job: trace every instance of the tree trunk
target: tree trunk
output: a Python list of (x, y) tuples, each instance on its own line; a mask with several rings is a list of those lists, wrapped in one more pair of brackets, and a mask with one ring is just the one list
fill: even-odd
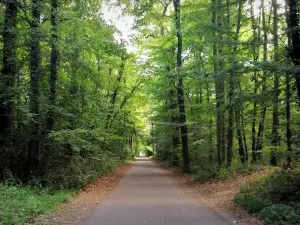
[(180, 147), (180, 136), (179, 138), (180, 132), (180, 127), (177, 125), (180, 123), (180, 119), (178, 115), (178, 109), (176, 97), (176, 90), (174, 90), (175, 86), (175, 84), (171, 71), (170, 67), (168, 66), (166, 70), (168, 71), (168, 75), (170, 83), (169, 100), (171, 116), (172, 130), (171, 128), (172, 135), (171, 133), (172, 141), (172, 146), (171, 159), (171, 163), (174, 167), (176, 165), (177, 161), (176, 154), (178, 150)]
[(216, 0), (212, 0), (212, 22), (213, 30), (212, 28), (213, 44), (213, 56), (214, 72), (215, 72), (214, 76), (216, 96), (216, 111), (217, 117), (216, 126), (217, 132), (216, 130), (217, 136), (217, 154), (218, 166), (221, 167), (224, 163), (225, 141), (225, 115), (224, 111), (225, 95), (224, 93), (225, 89), (225, 85), (223, 76), (219, 74), (219, 63), (220, 65), (219, 54), (220, 52), (218, 48), (217, 39), (217, 27), (223, 26), (217, 22), (217, 11), (221, 11), (219, 10), (222, 9), (221, 3), (217, 2)]
[[(232, 158), (233, 154), (233, 139), (234, 121), (234, 101), (233, 103), (234, 95), (234, 89), (235, 87), (234, 82), (233, 71), (230, 72), (229, 85), (229, 115), (228, 122), (227, 141), (227, 166), (228, 168), (231, 167)], [(231, 70), (233, 69), (232, 67)]]
[(55, 120), (54, 115), (54, 109), (56, 101), (56, 90), (57, 70), (57, 65), (59, 54), (57, 45), (58, 39), (57, 30), (57, 26), (58, 6), (58, 0), (52, 0), (51, 3), (51, 18), (52, 32), (51, 49), (52, 47), (51, 54), (51, 63), (50, 84), (50, 88), (49, 103), (50, 103), (48, 119), (47, 124), (47, 128), (48, 132), (54, 129), (54, 125)]
[[(253, 104), (252, 125), (251, 131), (252, 145), (252, 149), (251, 147), (252, 153), (252, 161), (256, 161), (257, 155), (256, 149), (257, 145), (256, 140), (256, 133), (257, 113), (257, 102), (258, 104), (257, 95), (259, 86), (258, 77), (258, 72), (255, 68), (254, 73), (254, 97)], [(261, 15), (261, 13), (259, 17), (259, 24), (257, 25), (255, 21), (254, 8), (254, 0), (252, 0), (251, 3), (251, 19), (253, 34), (253, 53), (253, 58), (255, 65), (258, 62), (260, 53), (260, 47), (258, 44), (259, 40), (260, 42), (261, 31), (260, 27)]]
[[(211, 94), (209, 79), (207, 76), (205, 80), (206, 98), (206, 102), (208, 106), (207, 115), (208, 119), (209, 117), (208, 130), (208, 134), (209, 132), (208, 139), (209, 144), (210, 142), (209, 155), (209, 161), (210, 163), (214, 163), (213, 158), (213, 150), (212, 152), (213, 147), (211, 143), (213, 143), (213, 136), (212, 132), (213, 124), (213, 117), (211, 111), (212, 107), (211, 102)], [(200, 51), (200, 56), (201, 68), (203, 72), (205, 71), (204, 60), (202, 56)]]
[[(257, 134), (256, 145), (256, 149), (253, 156), (252, 161), (254, 163), (259, 159), (261, 159), (262, 148), (263, 148), (262, 142), (262, 138), (264, 131), (264, 126), (267, 109), (266, 103), (262, 103), (261, 118)], [(263, 33), (264, 31), (263, 38), (263, 63), (267, 62), (267, 54), (268, 48), (267, 50), (268, 38), (268, 33), (266, 19), (265, 8), (265, 4), (264, 0), (262, 0), (261, 6), (262, 10), (262, 15)], [(265, 69), (263, 72), (262, 85), (262, 89), (261, 94), (264, 95), (267, 90), (267, 73)]]
[[(279, 92), (280, 94), (279, 85), (279, 76), (278, 72), (274, 72), (274, 80), (273, 101), (273, 115), (272, 132), (272, 136), (271, 143), (273, 147), (271, 151), (270, 159), (270, 163), (271, 165), (275, 165), (277, 164), (277, 160), (276, 153), (279, 142), (279, 135), (278, 131), (279, 121)], [(278, 48), (279, 44), (278, 43), (278, 9), (277, 0), (272, 0), (273, 16), (273, 23), (274, 43), (274, 61), (277, 62), (279, 61), (279, 57)]]
[(178, 100), (178, 104), (180, 116), (179, 115), (180, 120), (181, 142), (182, 146), (183, 166), (183, 171), (186, 172), (190, 172), (189, 158), (188, 145), (188, 129), (186, 123), (185, 101), (183, 78), (181, 70), (182, 64), (182, 40), (181, 19), (181, 7), (180, 0), (173, 0), (174, 7), (175, 11), (175, 16), (176, 34), (178, 43), (177, 44), (177, 61), (178, 83), (177, 90)]
[(239, 148), (238, 153), (239, 151), (239, 156), (242, 164), (245, 164), (246, 161), (245, 152), (243, 141), (243, 137), (241, 124), (240, 119), (240, 109), (236, 109), (235, 112), (236, 126), (237, 136)]
[[(238, 63), (234, 60), (231, 65), (229, 80), (229, 119), (228, 123), (227, 142), (227, 167), (231, 166), (232, 157), (233, 153), (232, 152), (233, 142), (234, 112), (235, 105), (234, 100), (234, 91), (236, 86), (236, 82), (235, 71), (234, 71), (237, 64)], [(241, 27), (242, 6), (242, 0), (238, 0), (238, 14), (237, 19), (236, 32), (234, 38), (233, 55), (235, 56), (237, 52), (239, 35)], [(228, 25), (230, 28), (230, 17), (228, 14)], [(226, 4), (229, 5), (229, 3)], [(229, 14), (229, 9), (228, 12)]]
[(11, 133), (12, 128), (13, 106), (13, 88), (16, 77), (17, 71), (17, 57), (16, 53), (17, 49), (17, 10), (17, 0), (13, 0), (11, 1), (6, 1), (5, 6), (5, 16), (3, 34), (3, 67), (1, 71), (0, 84), (0, 151), (2, 151), (3, 147), (9, 143), (9, 136)]
[[(289, 50), (290, 56), (295, 66), (297, 66), (299, 70), (300, 62), (300, 37), (299, 16), (299, 5), (298, 0), (286, 0), (286, 4), (287, 4), (289, 9), (288, 18), (288, 27), (290, 35), (291, 45), (290, 52)], [(295, 75), (296, 80), (296, 84), (298, 92), (298, 98), (300, 98), (300, 71), (298, 71)]]
[[(290, 81), (290, 77), (288, 73), (286, 73), (286, 137), (287, 151), (290, 152), (292, 151), (292, 139), (291, 120), (291, 111), (290, 102), (291, 98)], [(291, 168), (291, 164), (292, 160), (291, 156), (288, 156), (287, 159), (287, 166)]]
[[(291, 86), (290, 82), (291, 80), (290, 75), (287, 71), (285, 75), (286, 81), (286, 92), (285, 90), (286, 98), (286, 138), (287, 150), (289, 153), (292, 152), (292, 139), (291, 120), (291, 107), (290, 103), (291, 99)], [(292, 164), (292, 159), (291, 155), (288, 155), (287, 160), (287, 168), (291, 168)], [(292, 34), (289, 30), (288, 35), (288, 47), (291, 48), (292, 40)], [(289, 14), (286, 7), (286, 18), (288, 26), (288, 27), (292, 26), (290, 24)]]
[[(112, 93), (110, 101), (111, 104), (109, 112), (106, 119), (106, 129), (108, 128), (111, 118), (111, 117), (113, 114), (113, 113), (119, 90), (121, 81), (122, 79), (125, 67), (126, 58), (125, 54), (125, 50), (123, 50), (120, 69), (118, 75), (116, 79), (116, 86), (113, 93)], [(111, 75), (111, 71), (110, 69), (110, 73)]]
[(29, 155), (29, 168), (30, 172), (39, 165), (40, 147), (40, 140), (39, 133), (40, 135), (39, 116), (39, 106), (40, 88), (41, 66), (40, 43), (40, 26), (41, 6), (42, 2), (39, 0), (33, 0), (31, 6), (31, 11), (32, 15), (30, 39), (31, 39), (30, 44), (30, 85), (31, 83), (30, 90), (30, 111), (33, 116), (31, 126), (31, 135)]
[(248, 161), (249, 157), (248, 150), (247, 140), (246, 138), (245, 127), (244, 114), (242, 110), (241, 114), (242, 126), (242, 132), (244, 145), (245, 155), (245, 161)]

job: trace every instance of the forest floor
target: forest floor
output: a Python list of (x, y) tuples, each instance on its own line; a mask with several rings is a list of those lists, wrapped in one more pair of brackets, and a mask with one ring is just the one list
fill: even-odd
[(238, 174), (228, 179), (218, 180), (213, 180), (203, 183), (198, 182), (194, 180), (191, 176), (176, 172), (172, 170), (164, 168), (164, 171), (169, 174), (181, 184), (183, 188), (200, 201), (217, 211), (221, 214), (228, 214), (234, 217), (239, 219), (238, 223), (249, 225), (262, 225), (262, 223), (257, 216), (249, 214), (244, 210), (240, 208), (233, 203), (234, 196), (240, 191), (240, 188), (251, 183), (256, 180), (271, 173), (272, 169), (265, 169), (261, 170), (251, 173)]
[(113, 172), (103, 177), (98, 178), (95, 183), (89, 185), (65, 203), (61, 204), (54, 212), (48, 214), (44, 214), (37, 217), (32, 225), (81, 225), (84, 218), (90, 215), (95, 208), (105, 197), (109, 195), (112, 190), (116, 187), (123, 177), (131, 167), (133, 163), (128, 163), (120, 166)]

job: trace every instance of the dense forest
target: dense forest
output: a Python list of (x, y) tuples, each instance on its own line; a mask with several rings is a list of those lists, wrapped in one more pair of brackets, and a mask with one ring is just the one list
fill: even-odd
[(64, 188), (80, 187), (113, 169), (121, 162), (133, 158), (142, 152), (170, 165), (182, 168), (182, 172), (193, 173), (198, 180), (210, 179), (234, 172), (256, 169), (271, 165), (293, 174), (295, 188), (290, 193), (300, 188), (299, 180), (300, 114), (299, 108), (300, 86), (300, 3), (296, 0), (144, 0), (137, 1), (121, 0), (106, 3), (122, 9), (124, 14), (135, 18), (132, 36), (125, 39), (118, 38), (119, 31), (104, 19), (100, 9), (105, 2), (98, 0), (2, 0), (0, 6), (0, 68), (0, 180), (15, 184), (23, 184)]
[(101, 6), (101, 1), (16, 1), (4, 1), (1, 5), (1, 59), (0, 130), (0, 178), (21, 183), (32, 183), (69, 187), (82, 185), (114, 167), (119, 161), (131, 158), (136, 154), (138, 141), (142, 131), (139, 127), (143, 126), (142, 116), (138, 113), (143, 101), (143, 94), (136, 94), (144, 81), (139, 66), (136, 62), (137, 56), (128, 52), (125, 47), (124, 43), (115, 41), (114, 35), (117, 31), (113, 26), (106, 24), (99, 13)]
[(227, 168), (246, 167), (255, 164), (267, 164), (290, 167), (297, 163), (298, 141), (299, 81), (299, 8), (296, 1), (240, 1), (198, 1), (143, 1), (136, 4), (129, 10), (136, 15), (137, 26), (140, 30), (139, 43), (149, 56), (148, 61), (152, 74), (151, 85), (145, 87), (152, 98), (152, 143), (158, 159), (167, 160), (173, 165), (183, 165), (184, 172)]

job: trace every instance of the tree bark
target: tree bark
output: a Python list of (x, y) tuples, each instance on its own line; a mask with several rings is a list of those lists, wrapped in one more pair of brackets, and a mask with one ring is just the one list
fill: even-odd
[(182, 44), (183, 46), (182, 40), (181, 19), (181, 4), (180, 0), (173, 0), (174, 7), (175, 11), (175, 23), (176, 27), (177, 45), (177, 63), (178, 81), (177, 90), (178, 100), (178, 104), (180, 116), (179, 115), (180, 120), (181, 142), (182, 146), (183, 166), (183, 171), (186, 172), (190, 172), (189, 158), (188, 143), (188, 129), (186, 123), (185, 101), (183, 78), (181, 70), (182, 64)]
[[(113, 113), (115, 106), (119, 90), (121, 81), (122, 79), (125, 68), (126, 56), (125, 50), (123, 50), (122, 56), (121, 61), (122, 59), (120, 69), (118, 75), (116, 79), (116, 86), (113, 93), (112, 93), (110, 101), (111, 104), (109, 112), (106, 119), (106, 129), (107, 129), (111, 119), (111, 117), (113, 114)], [(111, 75), (111, 71), (110, 69), (110, 73)]]
[[(229, 80), (229, 118), (228, 122), (227, 141), (227, 167), (230, 167), (231, 165), (232, 158), (233, 154), (232, 150), (233, 146), (233, 142), (234, 112), (235, 105), (234, 100), (234, 91), (236, 86), (236, 82), (235, 71), (234, 71), (237, 64), (235, 58), (231, 64), (231, 66)], [(239, 35), (241, 27), (242, 6), (243, 2), (244, 1), (240, 0), (238, 2), (238, 12), (237, 19), (236, 32), (234, 36), (233, 55), (235, 56), (237, 52)], [(230, 17), (228, 14), (228, 25), (230, 28)], [(228, 2), (227, 5), (229, 4)]]
[[(276, 165), (277, 163), (276, 151), (279, 144), (279, 135), (278, 131), (279, 121), (279, 92), (280, 94), (279, 85), (279, 76), (278, 72), (274, 72), (274, 80), (273, 101), (273, 117), (272, 122), (273, 120), (272, 127), (272, 134), (271, 143), (273, 147), (271, 151), (270, 160), (270, 164), (272, 165)], [(279, 57), (278, 48), (279, 47), (278, 40), (278, 9), (277, 0), (272, 0), (273, 16), (273, 23), (274, 43), (274, 61), (277, 62), (279, 61)]]
[(47, 124), (47, 128), (48, 132), (53, 130), (54, 126), (55, 119), (54, 116), (54, 109), (56, 101), (56, 91), (57, 71), (57, 65), (59, 54), (57, 45), (58, 39), (57, 29), (58, 5), (58, 0), (52, 0), (51, 3), (51, 23), (52, 27), (51, 54), (51, 63), (50, 84), (50, 90), (49, 101), (50, 105), (48, 119)]
[[(298, 0), (286, 0), (286, 4), (287, 4), (289, 10), (288, 15), (288, 27), (290, 35), (291, 45), (290, 50), (289, 48), (290, 57), (293, 61), (294, 65), (298, 67), (297, 69), (299, 70), (300, 64), (300, 37), (299, 16), (299, 5)], [(300, 71), (298, 71), (295, 75), (296, 81), (296, 85), (298, 92), (298, 98), (300, 98)]]
[(179, 138), (180, 131), (180, 127), (177, 125), (180, 123), (180, 119), (178, 115), (178, 106), (176, 98), (176, 90), (174, 90), (175, 84), (171, 71), (170, 67), (168, 66), (166, 70), (168, 71), (168, 75), (170, 83), (169, 100), (170, 109), (171, 113), (172, 133), (171, 135), (172, 139), (172, 146), (171, 159), (171, 163), (174, 167), (175, 166), (177, 162), (176, 155), (177, 152), (180, 147), (180, 136)]
[[(252, 162), (256, 161), (257, 156), (256, 147), (257, 149), (256, 137), (256, 133), (257, 113), (257, 109), (258, 101), (257, 97), (259, 85), (258, 78), (258, 72), (255, 68), (254, 73), (254, 97), (253, 104), (252, 125), (251, 131), (252, 145), (252, 149), (251, 147), (252, 153)], [(261, 34), (260, 22), (261, 20), (261, 15), (260, 13), (259, 19), (258, 26), (255, 21), (254, 8), (254, 0), (252, 0), (251, 3), (251, 19), (253, 34), (253, 58), (255, 65), (258, 62), (260, 54), (260, 47), (258, 44), (259, 40), (260, 42)]]
[[(286, 137), (287, 151), (290, 152), (292, 151), (292, 138), (291, 121), (291, 109), (290, 102), (291, 98), (290, 81), (290, 76), (287, 72), (286, 75)], [(291, 156), (288, 156), (287, 159), (287, 166), (290, 167), (291, 167), (292, 160)]]
[[(291, 83), (291, 78), (289, 72), (286, 72), (285, 76), (286, 80), (286, 89), (285, 93), (286, 97), (286, 138), (287, 150), (289, 154), (292, 152), (292, 138), (291, 119), (291, 103), (290, 105), (291, 97), (291, 86), (290, 81)], [(289, 30), (288, 35), (288, 46), (291, 50), (292, 38), (292, 34)], [(287, 168), (291, 168), (292, 166), (292, 159), (291, 155), (288, 155), (287, 160)], [(286, 18), (288, 26), (289, 27), (291, 27), (290, 23), (289, 14), (286, 7)]]
[(13, 91), (14, 83), (16, 78), (17, 70), (17, 32), (17, 18), (18, 6), (17, 0), (10, 1), (5, 1), (5, 14), (3, 34), (3, 66), (1, 72), (0, 83), (1, 81), (0, 96), (0, 151), (2, 151), (3, 147), (9, 143), (9, 136), (12, 130), (13, 104)]
[(239, 148), (239, 150), (238, 150), (241, 163), (244, 164), (245, 164), (246, 161), (245, 152), (244, 146), (243, 139), (242, 129), (240, 119), (240, 110), (238, 107), (235, 111), (236, 126), (237, 136)]
[[(257, 160), (261, 159), (262, 147), (263, 149), (262, 139), (264, 131), (264, 127), (266, 114), (267, 110), (267, 105), (264, 103), (262, 103), (261, 118), (260, 123), (259, 121), (259, 126), (257, 134), (256, 145), (256, 149), (253, 155), (252, 162), (254, 164)], [(264, 0), (262, 0), (261, 6), (262, 10), (262, 15), (263, 35), (263, 63), (267, 62), (267, 57), (268, 57), (267, 53), (268, 49), (267, 50), (268, 38), (268, 33), (266, 19), (265, 8), (265, 4)], [(264, 95), (267, 90), (267, 73), (264, 69), (263, 73), (261, 94)]]
[(40, 140), (39, 133), (40, 135), (39, 116), (39, 107), (40, 87), (41, 67), (40, 30), (41, 5), (43, 3), (39, 0), (32, 0), (31, 7), (32, 18), (30, 30), (30, 111), (33, 116), (31, 126), (31, 135), (29, 155), (29, 167), (31, 171), (38, 166), (39, 162), (40, 150)]
[[(221, 16), (217, 17), (217, 11), (221, 12), (222, 7), (220, 2), (216, 0), (212, 0), (212, 25), (213, 47), (214, 73), (215, 71), (214, 77), (216, 96), (216, 111), (217, 117), (216, 126), (217, 132), (216, 130), (217, 136), (217, 154), (218, 166), (220, 167), (224, 164), (224, 160), (225, 154), (224, 156), (226, 146), (225, 145), (226, 138), (225, 137), (225, 115), (224, 110), (225, 96), (224, 91), (225, 93), (225, 84), (223, 76), (220, 74), (219, 67), (220, 61), (219, 57), (220, 51), (218, 48), (217, 39), (218, 34), (217, 29), (221, 29), (222, 25), (220, 17)], [(219, 39), (223, 37), (220, 34)]]

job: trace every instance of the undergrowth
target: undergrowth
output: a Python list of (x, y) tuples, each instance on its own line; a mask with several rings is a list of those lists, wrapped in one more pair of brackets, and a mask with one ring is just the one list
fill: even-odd
[(260, 170), (265, 169), (265, 166), (252, 165), (250, 166), (246, 166), (234, 167), (234, 166), (229, 169), (227, 168), (222, 168), (218, 169), (217, 167), (211, 166), (202, 167), (195, 170), (193, 176), (194, 180), (195, 180), (202, 183), (212, 180), (216, 179), (221, 180), (225, 180), (235, 176), (239, 174), (252, 174), (252, 173)]
[(27, 223), (34, 219), (37, 215), (54, 210), (60, 202), (67, 201), (74, 191), (79, 189), (94, 181), (98, 176), (103, 176), (116, 169), (119, 164), (128, 160), (132, 160), (134, 156), (130, 150), (121, 145), (117, 146), (118, 141), (118, 137), (103, 137), (102, 133), (97, 130), (91, 131), (80, 129), (71, 131), (69, 130), (51, 133), (48, 138), (47, 149), (42, 156), (39, 170), (42, 169), (43, 173), (35, 173), (35, 169), (28, 179), (23, 180), (23, 176), (18, 175), (7, 169), (9, 176), (4, 176), (6, 178), (0, 186), (0, 225), (19, 225)]
[(38, 215), (51, 211), (55, 209), (59, 203), (66, 202), (74, 192), (74, 190), (63, 190), (52, 192), (48, 189), (38, 189), (30, 187), (11, 186), (4, 184), (0, 184), (0, 225), (22, 225), (29, 222)]
[(250, 213), (254, 213), (260, 215), (263, 220), (266, 224), (279, 225), (300, 225), (300, 173), (295, 171), (279, 171), (262, 178), (247, 186), (242, 188), (239, 194), (236, 195), (234, 202), (238, 205), (243, 207)]

